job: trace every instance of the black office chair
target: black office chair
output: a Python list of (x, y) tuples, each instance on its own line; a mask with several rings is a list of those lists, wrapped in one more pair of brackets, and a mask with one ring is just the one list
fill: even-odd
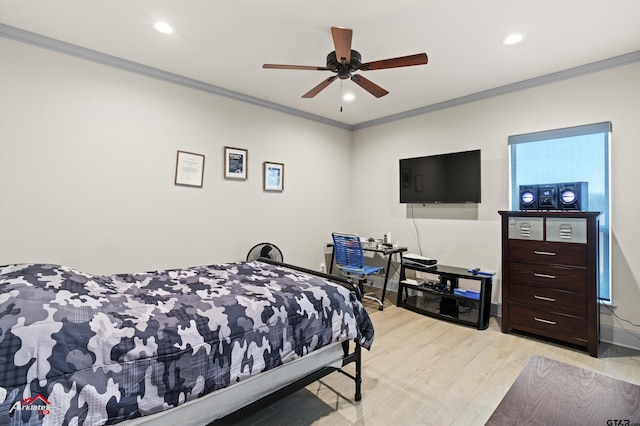
[(367, 266), (364, 262), (364, 253), (360, 237), (356, 234), (347, 234), (334, 232), (332, 235), (334, 245), (333, 248), (335, 261), (335, 265), (341, 272), (344, 276), (349, 277), (357, 278), (360, 290), (364, 295), (361, 297), (376, 301), (379, 305), (379, 310), (383, 310), (383, 302), (372, 293), (364, 293), (363, 287), (367, 280), (369, 275), (377, 273), (384, 268), (379, 267)]

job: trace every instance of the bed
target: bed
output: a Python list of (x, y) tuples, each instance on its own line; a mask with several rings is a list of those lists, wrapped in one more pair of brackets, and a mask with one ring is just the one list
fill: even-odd
[[(254, 409), (335, 371), (340, 371), (354, 380), (356, 401), (361, 398), (361, 347), (369, 349), (373, 341), (373, 326), (359, 299), (357, 288), (347, 281), (293, 266), (264, 260), (139, 273), (103, 276), (87, 274), (65, 266), (41, 264), (21, 264), (0, 266), (0, 425), (77, 425), (199, 424), (231, 422), (249, 408)], [(356, 372), (350, 373), (341, 368), (352, 363)]]

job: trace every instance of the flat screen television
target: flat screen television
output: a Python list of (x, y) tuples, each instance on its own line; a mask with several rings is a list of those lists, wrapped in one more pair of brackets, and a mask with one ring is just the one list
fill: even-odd
[(400, 203), (481, 203), (481, 150), (475, 150), (466, 151), (429, 156), (409, 158), (399, 160)]

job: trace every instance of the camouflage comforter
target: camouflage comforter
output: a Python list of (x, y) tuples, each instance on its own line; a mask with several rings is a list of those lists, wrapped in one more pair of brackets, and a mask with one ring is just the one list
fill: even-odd
[(332, 342), (355, 340), (368, 349), (373, 339), (373, 327), (363, 307), (347, 289), (320, 279), (260, 262), (245, 262), (146, 273), (105, 276), (90, 275), (62, 266), (38, 264), (0, 266), (0, 424), (25, 425), (108, 424), (165, 410), (295, 359)]

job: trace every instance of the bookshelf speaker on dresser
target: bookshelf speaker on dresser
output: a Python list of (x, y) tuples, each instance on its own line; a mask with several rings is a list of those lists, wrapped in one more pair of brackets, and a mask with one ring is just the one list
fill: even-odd
[(502, 218), (502, 332), (517, 330), (584, 347), (591, 356), (597, 357), (599, 336), (598, 281), (598, 212), (562, 211), (547, 212), (531, 211), (499, 211)]

